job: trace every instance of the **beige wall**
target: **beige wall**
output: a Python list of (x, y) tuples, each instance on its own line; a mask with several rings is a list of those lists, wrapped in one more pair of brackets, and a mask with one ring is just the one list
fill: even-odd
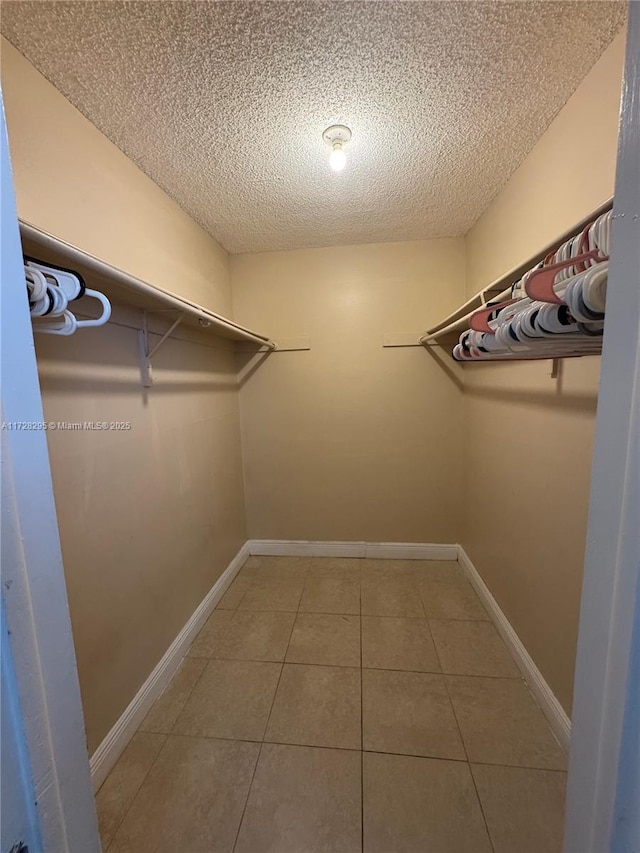
[[(98, 746), (246, 538), (237, 385), (234, 356), (226, 343), (208, 334), (208, 347), (191, 340), (169, 340), (154, 358), (155, 386), (145, 391), (140, 384), (137, 331), (140, 317), (115, 305), (116, 323), (67, 338), (36, 336), (45, 418), (52, 421), (131, 421), (132, 429), (124, 432), (48, 432), (48, 442), (90, 752)], [(135, 275), (227, 314), (232, 307), (227, 254), (82, 116), (7, 43), (3, 42), (2, 77), (19, 215), (35, 225)]]
[[(466, 462), (464, 547), (562, 704), (570, 713), (584, 550), (599, 362), (597, 358), (563, 361), (559, 380), (550, 379), (550, 363), (471, 366), (465, 367)], [(602, 56), (511, 180), (466, 238), (468, 296), (531, 256), (613, 194), (624, 39), (620, 34)]]
[(417, 341), (418, 334), (462, 300), (464, 291), (464, 241), (455, 239), (341, 247), (231, 256), (235, 316), (241, 323), (267, 328), (276, 340), (307, 334), (312, 348), (307, 352), (276, 352), (245, 382), (240, 393), (248, 527), (251, 538), (455, 542), (459, 538), (462, 460), (461, 390), (429, 353), (420, 348), (382, 349), (383, 333), (413, 332)]
[(133, 275), (171, 292), (181, 295), (228, 317), (231, 311), (227, 253), (172, 200), (99, 131), (6, 40), (2, 38), (2, 85), (16, 188), (18, 215), (24, 220)]
[(137, 357), (137, 332), (111, 324), (65, 339), (37, 336), (37, 350), (45, 417), (49, 421), (129, 421), (132, 429), (124, 432), (62, 431), (48, 432), (54, 489), (90, 752), (96, 748), (246, 539), (235, 363), (232, 351), (170, 339), (154, 358), (154, 387), (143, 393)]

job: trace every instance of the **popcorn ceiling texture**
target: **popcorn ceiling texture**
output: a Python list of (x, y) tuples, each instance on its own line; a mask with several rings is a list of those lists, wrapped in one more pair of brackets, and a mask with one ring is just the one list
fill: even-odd
[[(76, 107), (231, 253), (329, 245), (456, 236), (466, 233), (497, 194), (623, 24), (625, 4), (610, 2), (225, 2), (44, 2), (2, 2), (2, 29), (5, 35)], [(348, 125), (354, 131), (345, 171), (336, 175), (330, 169), (321, 131), (334, 122)]]

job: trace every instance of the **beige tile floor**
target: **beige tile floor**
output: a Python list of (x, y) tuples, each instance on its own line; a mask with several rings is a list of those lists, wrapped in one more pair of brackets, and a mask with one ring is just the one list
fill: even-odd
[(103, 846), (108, 853), (411, 853), (554, 853), (561, 850), (566, 759), (487, 614), (456, 562), (252, 557), (245, 565), (198, 636), (172, 682), (157, 701), (96, 796)]

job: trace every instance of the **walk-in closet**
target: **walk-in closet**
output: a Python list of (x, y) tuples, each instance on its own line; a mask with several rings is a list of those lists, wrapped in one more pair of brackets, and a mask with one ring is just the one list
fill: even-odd
[(639, 173), (640, 7), (622, 2), (411, 2), (350, 0), (123, 2), (2, 0), (0, 11), (4, 119), (2, 177), (2, 853), (631, 853), (638, 850), (636, 664), (638, 561)]

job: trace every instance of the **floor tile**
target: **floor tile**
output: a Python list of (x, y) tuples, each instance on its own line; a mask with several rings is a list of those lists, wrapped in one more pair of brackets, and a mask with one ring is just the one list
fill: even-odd
[(216, 610), (236, 610), (253, 581), (251, 574), (243, 569), (236, 577), (216, 606)]
[(545, 718), (524, 682), (519, 679), (485, 678), (457, 676), (446, 676), (450, 694), (469, 759), (473, 762), (561, 770), (565, 769), (566, 758), (561, 748), (553, 736)]
[(359, 580), (361, 567), (364, 561), (358, 558), (325, 558), (313, 557), (310, 562), (308, 576), (311, 577), (329, 577)]
[(284, 853), (361, 851), (360, 766), (364, 761), (365, 853), (491, 851), (476, 786), (496, 853), (552, 853), (561, 849), (566, 759), (475, 592), (457, 562), (316, 558), (250, 557), (203, 628), (167, 689), (158, 699), (96, 797), (101, 833), (107, 853), (232, 852), (238, 831), (237, 853)]
[(504, 642), (492, 623), (483, 621), (439, 620), (430, 620), (429, 623), (443, 672), (453, 674), (520, 678), (520, 673)]
[(274, 577), (289, 578), (296, 577), (304, 579), (306, 576), (312, 559), (308, 557), (290, 557), (262, 556), (249, 558), (252, 561), (249, 568), (256, 570), (257, 577)]
[(467, 763), (403, 756), (363, 753), (364, 845), (365, 853), (482, 853), (491, 853), (491, 848), (469, 768)]
[(364, 669), (362, 675), (363, 735), (364, 749), (374, 751), (465, 760), (466, 756), (443, 676), (430, 674)]
[(297, 611), (304, 585), (304, 577), (280, 577), (266, 578), (262, 577), (255, 579), (248, 589), (239, 605), (239, 610), (268, 611)]
[(366, 559), (363, 563), (363, 576), (371, 575), (386, 576), (390, 578), (403, 576), (412, 577), (417, 580), (425, 580), (445, 582), (466, 581), (466, 574), (457, 561), (428, 560)]
[(109, 849), (109, 853), (174, 853), (181, 850), (190, 853), (231, 853), (234, 843), (259, 752), (259, 744), (169, 736), (161, 753), (148, 775)]
[(489, 620), (489, 616), (472, 587), (467, 581), (444, 582), (427, 580), (419, 580), (418, 587), (426, 616), (430, 619), (436, 619)]
[(322, 576), (311, 574), (307, 577), (300, 605), (300, 611), (305, 612), (343, 614), (360, 614), (360, 577)]
[(417, 560), (412, 562), (419, 573), (420, 579), (428, 581), (447, 582), (466, 581), (466, 575), (460, 564), (456, 561), (426, 560)]
[(358, 853), (361, 849), (361, 761), (359, 752), (264, 744), (261, 753), (234, 853)]
[(424, 617), (424, 613), (416, 587), (410, 578), (369, 577), (363, 572), (361, 583), (361, 613), (367, 615), (407, 617)]
[(194, 658), (201, 657), (264, 661), (283, 661), (286, 652), (295, 619), (295, 613), (274, 611), (258, 612), (238, 610), (240, 611), (217, 611), (212, 614), (189, 650), (189, 655)]
[(390, 669), (431, 672), (440, 672), (440, 666), (427, 621), (419, 618), (410, 619), (389, 617), (362, 616), (362, 665), (367, 668)]
[(360, 671), (356, 668), (285, 664), (277, 691), (265, 737), (265, 741), (352, 749), (361, 749), (361, 696)]
[(561, 772), (485, 765), (471, 765), (495, 853), (561, 853), (563, 839), (566, 774)]
[(298, 613), (286, 656), (286, 662), (355, 667), (360, 667), (360, 620), (359, 616)]
[(206, 666), (206, 661), (194, 659), (187, 657), (183, 661), (164, 691), (155, 702), (139, 727), (139, 731), (169, 733), (186, 703), (192, 691)]
[(378, 579), (387, 578), (391, 580), (396, 579), (413, 579), (417, 577), (418, 571), (414, 561), (408, 560), (366, 558), (362, 563), (361, 578)]
[(166, 736), (161, 734), (137, 732), (132, 738), (96, 795), (96, 808), (98, 816), (100, 834), (103, 848), (106, 849), (131, 805), (137, 793), (166, 740)]
[(230, 609), (216, 609), (209, 617), (191, 645), (187, 654), (190, 657), (212, 657), (211, 652), (214, 648), (227, 633), (234, 617), (237, 611)]
[(217, 660), (209, 660), (205, 670), (174, 727), (174, 733), (206, 737), (216, 737), (258, 741), (262, 739), (281, 670), (281, 664), (275, 663)]

